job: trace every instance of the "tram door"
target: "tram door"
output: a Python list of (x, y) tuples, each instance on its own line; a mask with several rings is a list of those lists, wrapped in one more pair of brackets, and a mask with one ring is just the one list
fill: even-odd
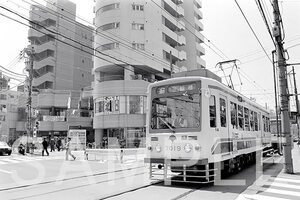
[(219, 123), (219, 127), (222, 140), (221, 151), (223, 153), (227, 153), (231, 151), (230, 145), (229, 124), (229, 109), (227, 97), (224, 95), (220, 94), (219, 97)]

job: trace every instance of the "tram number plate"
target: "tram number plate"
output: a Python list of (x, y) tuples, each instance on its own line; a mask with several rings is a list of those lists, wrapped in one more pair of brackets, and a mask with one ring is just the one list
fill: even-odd
[(180, 146), (165, 146), (165, 150), (168, 151), (181, 151), (182, 147)]

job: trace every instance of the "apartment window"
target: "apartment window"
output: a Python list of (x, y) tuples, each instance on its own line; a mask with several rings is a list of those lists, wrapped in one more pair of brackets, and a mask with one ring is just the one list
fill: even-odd
[(110, 4), (102, 7), (98, 9), (96, 13), (96, 17), (97, 17), (102, 13), (110, 10), (119, 9), (119, 5), (121, 4), (117, 3), (113, 3), (115, 4)]
[(104, 31), (111, 29), (116, 29), (120, 27), (120, 23), (119, 22), (115, 22), (113, 23), (109, 23), (101, 26), (97, 29), (97, 33), (99, 30)]
[(135, 30), (144, 30), (144, 24), (134, 23), (132, 23), (132, 29)]
[(132, 7), (133, 10), (139, 11), (143, 11), (144, 10), (144, 6), (143, 5), (133, 4)]
[(141, 43), (133, 43), (132, 46), (132, 48), (139, 50), (145, 50), (145, 45)]
[(213, 95), (211, 95), (209, 100), (209, 104), (210, 120), (210, 127), (216, 127), (216, 105), (215, 96)]
[(119, 43), (109, 43), (107, 44), (101, 45), (97, 50), (103, 51), (115, 49), (119, 48)]

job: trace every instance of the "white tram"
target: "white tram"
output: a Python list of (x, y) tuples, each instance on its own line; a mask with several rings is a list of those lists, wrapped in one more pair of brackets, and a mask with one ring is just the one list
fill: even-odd
[(197, 182), (213, 182), (217, 164), (223, 172), (231, 172), (235, 170), (241, 170), (244, 165), (251, 162), (255, 162), (256, 153), (271, 147), (271, 139), (269, 113), (264, 108), (221, 83), (213, 79), (201, 77), (192, 76), (186, 77), (174, 78), (150, 84), (148, 88), (148, 110), (146, 123), (147, 131), (147, 156), (144, 161), (151, 164), (157, 164), (160, 168), (164, 167), (166, 176), (168, 167), (172, 171), (181, 173), (183, 178), (177, 181), (187, 181), (188, 177), (197, 178)]

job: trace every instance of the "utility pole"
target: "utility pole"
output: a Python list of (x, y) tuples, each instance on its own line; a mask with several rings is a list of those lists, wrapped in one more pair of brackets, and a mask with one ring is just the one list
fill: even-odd
[(281, 110), (282, 132), (285, 137), (286, 141), (284, 145), (285, 172), (289, 173), (293, 173), (293, 163), (291, 151), (292, 147), (292, 141), (290, 128), (289, 107), (289, 100), (287, 80), (286, 61), (284, 56), (284, 52), (283, 43), (281, 32), (281, 27), (282, 23), (278, 4), (278, 0), (273, 0), (273, 12), (274, 18), (273, 37), (275, 38), (276, 48), (277, 63), (279, 71), (279, 84), (280, 104)]
[(28, 139), (33, 136), (32, 131), (33, 126), (32, 125), (32, 89), (33, 71), (34, 52), (34, 51), (33, 47), (32, 49), (25, 48), (24, 50), (27, 55), (28, 55), (28, 59), (26, 60), (28, 75), (29, 73), (28, 80), (28, 93), (27, 106), (28, 110), (27, 125), (27, 139), (26, 152), (29, 153), (29, 146)]
[(296, 104), (296, 112), (297, 110), (296, 117), (297, 126), (298, 134), (298, 139), (300, 138), (300, 134), (299, 131), (300, 133), (299, 128), (300, 130), (299, 123), (300, 111), (299, 104), (298, 95), (296, 82), (295, 73), (296, 75), (294, 68), (294, 66), (292, 66), (292, 71), (294, 82), (294, 89)]

